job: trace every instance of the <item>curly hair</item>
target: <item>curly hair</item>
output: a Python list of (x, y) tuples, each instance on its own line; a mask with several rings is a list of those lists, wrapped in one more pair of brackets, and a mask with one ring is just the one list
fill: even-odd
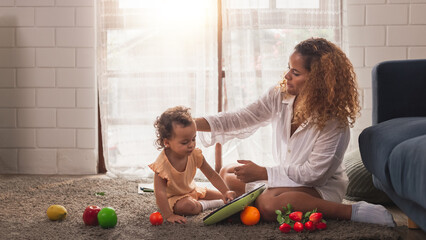
[(154, 123), (154, 127), (156, 128), (156, 136), (157, 138), (154, 143), (158, 150), (165, 148), (164, 143), (164, 139), (170, 139), (173, 135), (173, 123), (176, 123), (184, 127), (191, 125), (194, 122), (190, 113), (190, 109), (182, 106), (176, 106), (168, 109), (159, 116)]
[[(353, 127), (360, 110), (356, 77), (353, 67), (350, 61), (342, 50), (334, 44), (327, 40), (322, 38), (311, 38), (301, 42), (295, 46), (295, 52), (301, 54), (304, 62), (304, 66), (308, 71), (308, 77), (298, 96), (300, 103), (295, 111), (293, 121), (300, 124), (309, 119), (313, 122), (321, 129), (325, 126), (326, 122), (335, 118), (342, 126), (348, 126)], [(286, 92), (286, 80), (285, 77), (281, 83), (284, 92)]]

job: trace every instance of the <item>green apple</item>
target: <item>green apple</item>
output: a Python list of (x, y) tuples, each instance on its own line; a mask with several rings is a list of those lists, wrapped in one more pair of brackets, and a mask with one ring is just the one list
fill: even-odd
[(117, 222), (117, 217), (116, 213), (114, 209), (110, 207), (105, 207), (100, 210), (97, 216), (99, 224), (102, 228), (112, 228), (116, 226)]

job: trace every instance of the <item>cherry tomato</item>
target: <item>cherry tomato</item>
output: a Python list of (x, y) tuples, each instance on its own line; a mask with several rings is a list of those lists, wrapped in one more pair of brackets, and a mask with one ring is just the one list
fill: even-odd
[(315, 229), (315, 224), (311, 221), (309, 221), (304, 224), (305, 229), (309, 230), (310, 231), (314, 231)]
[(301, 221), (303, 216), (303, 213), (299, 211), (295, 211), (297, 212), (293, 212), (289, 214), (289, 218), (294, 221), (297, 222)]
[(284, 233), (287, 233), (291, 231), (291, 226), (289, 224), (285, 223), (283, 223), (279, 228), (280, 231)]
[(294, 227), (293, 225), (293, 229), (297, 232), (299, 232), (303, 231), (304, 227), (303, 223), (299, 222), (295, 222)]
[(327, 227), (326, 223), (322, 222), (318, 222), (316, 225), (316, 228), (320, 230), (323, 230), (327, 228)]
[(309, 218), (309, 220), (313, 222), (315, 224), (321, 221), (322, 217), (322, 213), (316, 212), (314, 213), (312, 213)]
[(157, 211), (158, 212), (155, 212), (151, 214), (149, 219), (150, 219), (151, 224), (155, 226), (160, 225), (163, 223), (163, 219), (162, 214)]

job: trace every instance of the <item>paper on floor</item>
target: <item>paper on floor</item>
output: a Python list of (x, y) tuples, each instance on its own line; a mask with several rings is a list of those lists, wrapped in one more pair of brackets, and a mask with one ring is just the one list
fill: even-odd
[[(138, 186), (138, 194), (154, 193), (153, 192), (154, 190), (153, 183), (139, 183)], [(215, 189), (213, 185), (209, 182), (196, 182), (196, 185), (200, 187), (206, 187), (210, 189)]]

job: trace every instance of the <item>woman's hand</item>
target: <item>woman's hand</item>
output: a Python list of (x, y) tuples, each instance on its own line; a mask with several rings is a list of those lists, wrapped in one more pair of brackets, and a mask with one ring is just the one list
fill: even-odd
[(174, 214), (170, 215), (168, 218), (167, 216), (167, 221), (173, 223), (186, 223), (186, 221), (187, 221), (185, 217), (179, 215)]
[(231, 201), (236, 197), (236, 193), (233, 191), (225, 191), (227, 192), (223, 195), (225, 200), (223, 201), (226, 203), (230, 202)]
[(234, 173), (239, 180), (245, 183), (251, 182), (259, 180), (267, 180), (267, 172), (265, 167), (262, 167), (248, 160), (237, 160), (238, 163), (243, 164), (240, 166), (238, 166), (234, 168)]

